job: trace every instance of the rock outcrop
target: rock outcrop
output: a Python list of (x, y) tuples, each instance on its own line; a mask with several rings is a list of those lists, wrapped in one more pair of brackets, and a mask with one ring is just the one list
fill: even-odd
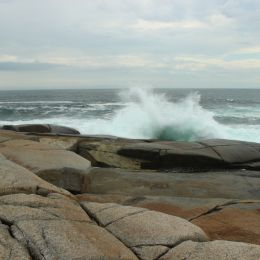
[(63, 134), (23, 133), (0, 129), (0, 259), (21, 260), (26, 259), (150, 259), (260, 259), (260, 174), (258, 166), (260, 162), (260, 144), (225, 140), (209, 140), (191, 143), (183, 142), (161, 142), (153, 140), (130, 140), (108, 136), (90, 136)]
[(260, 163), (260, 144), (238, 141), (215, 139), (198, 142), (186, 142), (158, 141), (152, 140), (148, 141), (120, 139), (87, 138), (89, 139), (81, 141), (79, 145), (79, 154), (93, 161), (93, 165), (98, 166), (105, 166), (129, 169), (175, 169), (183, 171), (198, 171), (202, 170), (239, 168), (254, 169), (258, 170)]

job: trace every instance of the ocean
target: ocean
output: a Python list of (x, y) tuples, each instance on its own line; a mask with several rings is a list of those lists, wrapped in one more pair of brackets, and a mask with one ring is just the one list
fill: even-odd
[(21, 91), (0, 91), (0, 125), (15, 124), (32, 124), (36, 123), (47, 124), (57, 124), (76, 128), (83, 134), (97, 134), (112, 135), (130, 138), (173, 140), (184, 140), (191, 141), (212, 138), (221, 138), (260, 142), (260, 90), (251, 89), (148, 89), (133, 88), (126, 90), (111, 89), (67, 90), (43, 90)]

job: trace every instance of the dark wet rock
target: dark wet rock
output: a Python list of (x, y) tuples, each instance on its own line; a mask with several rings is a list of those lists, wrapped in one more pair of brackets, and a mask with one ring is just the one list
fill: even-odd
[(216, 241), (200, 243), (190, 241), (184, 242), (179, 245), (171, 250), (165, 255), (160, 258), (162, 260), (182, 259), (189, 260), (207, 260), (211, 259), (213, 260), (217, 259), (226, 260), (232, 259), (241, 260), (254, 260), (260, 258), (260, 246), (243, 243), (233, 242), (227, 241), (223, 241), (219, 240), (221, 241)]
[(238, 141), (218, 139), (207, 140), (199, 142), (156, 141), (152, 140), (142, 141), (144, 140), (114, 139), (104, 139), (98, 138), (82, 140), (79, 145), (79, 154), (92, 161), (94, 166), (123, 168), (126, 169), (181, 169), (185, 171), (195, 171), (221, 169), (238, 168), (255, 168), (251, 163), (260, 162), (260, 144)]
[(79, 131), (75, 130), (75, 129), (63, 126), (53, 125), (49, 124), (43, 125), (45, 124), (27, 124), (23, 125), (6, 125), (2, 126), (2, 129), (6, 130), (10, 130), (19, 132), (23, 132), (42, 133), (47, 133), (66, 134), (80, 134)]

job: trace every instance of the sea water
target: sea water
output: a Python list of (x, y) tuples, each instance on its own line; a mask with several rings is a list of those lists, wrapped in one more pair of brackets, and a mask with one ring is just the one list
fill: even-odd
[(131, 88), (127, 90), (110, 89), (68, 90), (0, 91), (0, 125), (13, 124), (29, 124), (44, 123), (64, 125), (78, 129), (83, 134), (101, 134), (132, 138), (172, 140), (185, 140), (190, 141), (211, 138), (224, 138), (260, 142), (260, 90), (234, 89), (154, 89)]

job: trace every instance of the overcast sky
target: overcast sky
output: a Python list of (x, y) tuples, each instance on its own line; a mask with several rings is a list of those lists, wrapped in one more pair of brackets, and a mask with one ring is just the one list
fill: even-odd
[(260, 0), (254, 0), (0, 0), (0, 89), (80, 88), (146, 86), (156, 87), (193, 88), (205, 88), (209, 87), (222, 88), (260, 88)]

